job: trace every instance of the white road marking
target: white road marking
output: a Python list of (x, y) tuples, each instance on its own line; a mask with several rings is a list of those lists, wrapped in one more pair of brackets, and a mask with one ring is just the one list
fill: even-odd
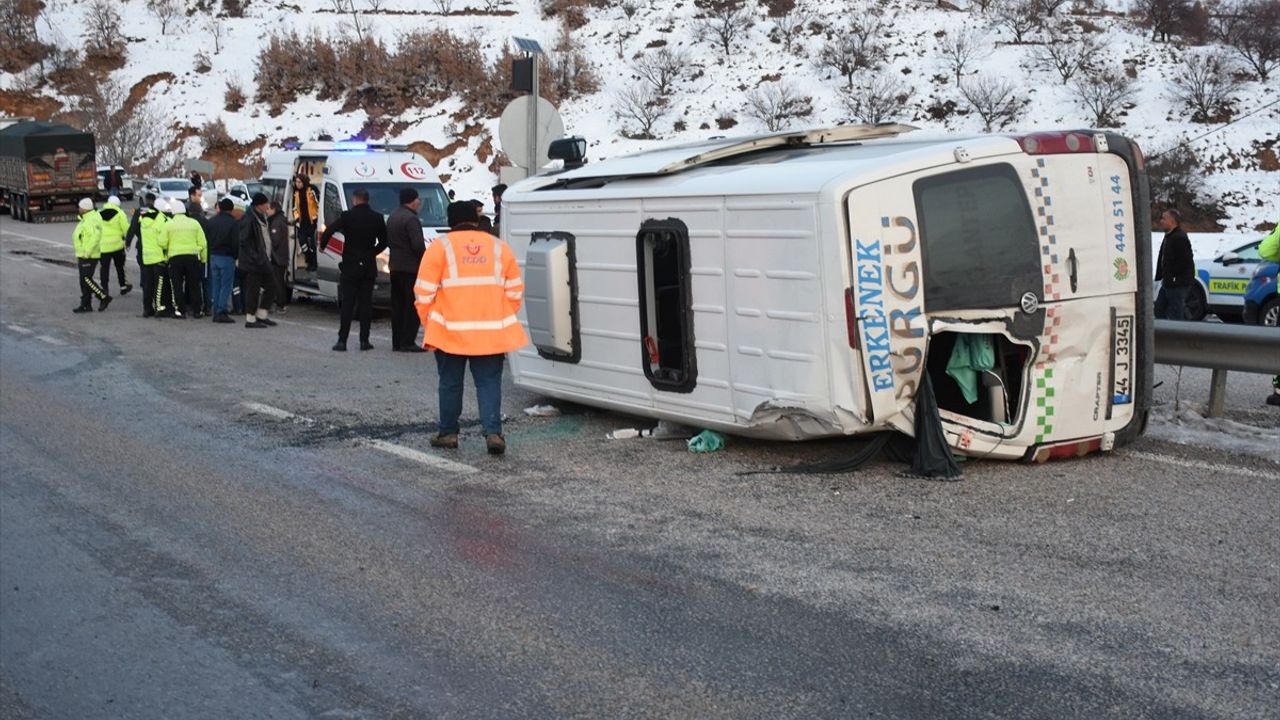
[(40, 335), (35, 338), (39, 340), (52, 345), (61, 346), (67, 344), (63, 341), (46, 335)]
[(255, 402), (244, 402), (241, 406), (251, 411), (281, 420), (287, 420), (311, 424), (315, 423), (312, 419), (272, 406)]
[(1180, 467), (1188, 467), (1211, 472), (1217, 472), (1241, 475), (1249, 477), (1255, 477), (1259, 474), (1256, 469), (1226, 464), (1205, 462), (1176, 457), (1138, 451), (1122, 451), (1124, 455), (1138, 459), (1147, 460)]
[(22, 326), (15, 324), (10, 323), (6, 323), (6, 326), (12, 330), (21, 334), (32, 334), (34, 331)]
[(64, 242), (58, 242), (30, 235), (9, 230), (4, 230), (1, 234), (10, 236), (25, 240), (37, 242), (53, 246), (64, 249), (71, 249), (71, 244)]
[(475, 467), (423, 452), (379, 439), (363, 440), (363, 444), (407, 460), (413, 461), (436, 469), (459, 474), (471, 474), (479, 471)]

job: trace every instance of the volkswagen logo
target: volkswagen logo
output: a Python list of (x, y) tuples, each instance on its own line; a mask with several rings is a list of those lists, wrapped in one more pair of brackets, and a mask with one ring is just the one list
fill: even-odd
[(1038, 309), (1039, 305), (1039, 298), (1032, 292), (1026, 292), (1021, 296), (1020, 303), (1021, 308), (1024, 313), (1031, 314), (1035, 313)]

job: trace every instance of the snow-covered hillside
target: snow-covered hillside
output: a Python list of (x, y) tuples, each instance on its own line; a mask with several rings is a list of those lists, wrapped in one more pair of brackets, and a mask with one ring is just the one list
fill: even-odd
[[(865, 4), (809, 0), (813, 17), (789, 52), (776, 37), (777, 23), (762, 2), (728, 54), (698, 31), (694, 19), (700, 12), (691, 0), (628, 0), (585, 9), (589, 23), (572, 32), (571, 42), (584, 54), (600, 80), (600, 91), (565, 102), (560, 109), (568, 132), (589, 138), (592, 158), (615, 156), (665, 142), (764, 130), (747, 110), (748, 94), (763, 83), (788, 84), (811, 100), (812, 114), (793, 123), (802, 126), (831, 125), (851, 120), (841, 95), (846, 80), (816, 63), (825, 39), (824, 28), (839, 28), (850, 15), (878, 8), (885, 26), (879, 39), (888, 55), (876, 74), (897, 79), (910, 94), (897, 118), (931, 133), (981, 132), (983, 123), (973, 113), (932, 120), (927, 109), (950, 101), (965, 107), (953, 77), (938, 53), (940, 38), (967, 30), (983, 33), (989, 49), (966, 70), (966, 78), (989, 76), (1011, 80), (1027, 100), (1026, 112), (1005, 130), (1072, 128), (1092, 125), (1092, 117), (1075, 102), (1072, 91), (1053, 70), (1034, 68), (1030, 58), (1036, 43), (1013, 44), (1010, 31), (997, 25), (993, 13), (904, 0)], [(274, 118), (263, 104), (253, 103), (255, 63), (266, 35), (283, 30), (337, 35), (351, 19), (333, 11), (333, 0), (250, 0), (243, 18), (222, 18), (224, 37), (216, 53), (201, 11), (173, 21), (165, 34), (144, 0), (121, 0), (122, 34), (129, 39), (126, 64), (112, 75), (126, 89), (159, 72), (173, 73), (154, 89), (166, 113), (191, 129), (220, 118), (234, 139), (248, 144), (261, 139), (267, 147), (286, 138), (349, 137), (359, 133), (369, 119), (364, 111), (341, 112), (342, 102), (301, 98)], [(1273, 164), (1280, 144), (1280, 104), (1228, 126), (1190, 122), (1188, 111), (1175, 110), (1168, 81), (1181, 59), (1211, 48), (1151, 42), (1149, 33), (1113, 11), (1124, 11), (1129, 0), (1101, 0), (1088, 15), (1070, 15), (1070, 4), (1058, 11), (1063, 17), (1092, 26), (1099, 45), (1092, 62), (1137, 72), (1136, 96), (1119, 120), (1121, 132), (1137, 139), (1149, 155), (1210, 132), (1190, 145), (1212, 168), (1205, 190), (1225, 202), (1228, 229), (1250, 230), (1280, 213), (1280, 174)], [(532, 37), (551, 49), (561, 34), (560, 19), (543, 17), (538, 0), (424, 2), (420, 0), (353, 0), (372, 33), (390, 45), (408, 30), (445, 28), (459, 37), (477, 39), (492, 63), (515, 36)], [(459, 139), (462, 117), (483, 127), (440, 161), (439, 171), (461, 195), (483, 197), (496, 179), (481, 146), (497, 144), (497, 117), (473, 118), (457, 96), (436, 106), (416, 108), (395, 118), (393, 142), (423, 141), (442, 149)], [(642, 82), (631, 70), (636, 58), (662, 47), (687, 53), (687, 61), (674, 85), (666, 112), (652, 128), (657, 140), (630, 139), (636, 129), (617, 118), (617, 95)], [(46, 20), (38, 25), (42, 39), (64, 47), (79, 42), (88, 0), (46, 0)], [(1280, 99), (1280, 82), (1274, 74), (1269, 83), (1247, 79), (1235, 97), (1236, 118)], [(236, 113), (223, 110), (228, 81), (243, 87), (251, 101)], [(212, 67), (198, 73), (194, 54), (203, 47)], [(20, 77), (0, 74), (0, 90), (19, 86)], [(200, 137), (189, 137), (186, 153), (200, 153)], [(1060, 41), (1036, 30), (1028, 39)], [(451, 14), (441, 15), (439, 5), (451, 4)]]

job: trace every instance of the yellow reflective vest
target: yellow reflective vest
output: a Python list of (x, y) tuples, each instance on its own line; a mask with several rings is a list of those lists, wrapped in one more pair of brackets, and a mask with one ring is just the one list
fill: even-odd
[(102, 220), (101, 253), (108, 253), (120, 251), (125, 249), (124, 237), (128, 233), (129, 221), (125, 213), (119, 206), (107, 203), (98, 212)]
[(161, 246), (165, 248), (169, 259), (179, 256), (188, 255), (197, 255), (202, 263), (207, 261), (207, 240), (202, 227), (196, 220), (184, 214), (176, 214), (165, 225), (161, 233)]
[(163, 228), (169, 219), (163, 213), (154, 209), (148, 209), (141, 213), (139, 220), (142, 261), (144, 265), (154, 265), (163, 263), (167, 261), (166, 247), (162, 243)]
[(97, 211), (93, 210), (80, 215), (79, 221), (73, 232), (73, 243), (75, 255), (78, 259), (99, 259), (101, 255), (102, 221)]

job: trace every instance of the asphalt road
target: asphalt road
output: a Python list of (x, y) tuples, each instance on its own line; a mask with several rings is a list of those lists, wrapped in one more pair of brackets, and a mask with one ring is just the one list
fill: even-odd
[[(570, 406), (559, 418), (528, 418), (519, 411), (544, 400), (506, 387), (510, 454), (485, 456), (469, 394), (462, 450), (444, 455), (426, 446), (434, 427), (434, 364), (428, 355), (391, 354), (385, 319), (375, 329), (375, 352), (331, 353), (337, 319), (331, 306), (295, 304), (277, 329), (259, 331), (195, 321), (143, 321), (137, 291), (98, 314), (72, 315), (77, 296), (66, 225), (29, 226), (0, 217), (0, 716), (8, 718), (625, 718), (1262, 718), (1280, 715), (1280, 466), (1263, 458), (1147, 439), (1113, 454), (1040, 466), (969, 462), (964, 483), (908, 480), (888, 461), (840, 476), (739, 473), (845, 456), (850, 442), (776, 444), (733, 440), (721, 454), (692, 455), (677, 442), (604, 439), (610, 430), (644, 421)], [(1233, 375), (1233, 398), (1256, 424), (1277, 422), (1256, 404), (1266, 378)]]

